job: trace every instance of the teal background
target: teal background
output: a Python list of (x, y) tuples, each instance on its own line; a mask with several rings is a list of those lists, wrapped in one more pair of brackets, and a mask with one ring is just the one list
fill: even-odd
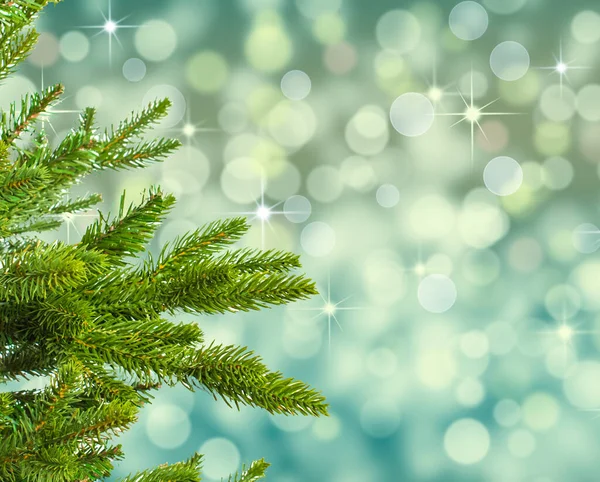
[[(263, 356), (269, 366), (321, 389), (332, 407), (330, 419), (272, 417), (257, 409), (231, 409), (202, 392), (193, 394), (182, 388), (161, 389), (153, 405), (144, 409), (136, 426), (119, 437), (127, 456), (114, 470), (115, 477), (204, 451), (206, 480), (219, 480), (253, 459), (264, 457), (273, 464), (266, 480), (275, 482), (520, 481), (548, 482), (597, 481), (600, 464), (600, 335), (600, 290), (598, 164), (600, 157), (600, 90), (597, 86), (600, 13), (595, 1), (483, 0), (487, 29), (473, 1), (458, 21), (482, 35), (472, 40), (459, 39), (449, 23), (456, 1), (262, 0), (218, 1), (197, 0), (112, 2), (112, 20), (120, 21), (109, 56), (109, 34), (102, 29), (109, 12), (106, 0), (66, 1), (45, 10), (37, 25), (43, 36), (35, 53), (0, 90), (0, 106), (33, 88), (59, 81), (66, 85), (65, 101), (55, 108), (47, 130), (54, 143), (75, 124), (78, 109), (95, 104), (103, 127), (115, 123), (156, 95), (175, 95), (174, 116), (152, 134), (180, 137), (186, 147), (164, 163), (126, 173), (99, 172), (72, 193), (103, 192), (102, 212), (115, 212), (123, 188), (133, 203), (152, 182), (177, 195), (179, 202), (148, 247), (155, 255), (166, 242), (209, 221), (234, 213), (246, 213), (254, 226), (243, 243), (250, 246), (293, 250), (301, 254), (305, 272), (317, 282), (323, 297), (265, 311), (212, 317), (180, 315), (172, 319), (199, 323), (209, 340), (246, 345)], [(399, 114), (406, 128), (431, 124), (420, 136), (405, 136), (389, 120), (394, 100), (411, 91), (430, 99), (436, 115), (407, 103)], [(521, 43), (530, 60), (520, 73), (516, 56), (505, 57), (518, 73), (504, 74), (490, 59), (494, 48), (506, 40)], [(296, 69), (310, 77), (311, 90), (303, 100), (287, 100), (281, 78)], [(482, 115), (474, 126), (472, 159), (470, 121), (462, 120), (473, 72), (476, 107), (498, 99), (481, 112), (511, 115)], [(77, 241), (92, 217), (78, 216), (45, 238)], [(498, 160), (499, 171), (483, 173), (490, 160), (506, 155), (519, 163), (522, 180), (511, 195), (495, 195), (513, 184), (509, 160)], [(129, 80), (122, 67), (131, 57), (143, 61), (147, 72), (141, 80)], [(382, 16), (395, 9), (410, 22), (381, 33)], [(267, 224), (255, 216), (261, 203), (272, 210)], [(444, 92), (439, 100), (431, 90), (435, 74)], [(555, 71), (563, 53), (565, 76)], [(300, 97), (301, 85), (285, 92)]]

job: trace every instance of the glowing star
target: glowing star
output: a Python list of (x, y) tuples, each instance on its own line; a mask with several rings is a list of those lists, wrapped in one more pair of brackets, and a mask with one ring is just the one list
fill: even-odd
[[(45, 111), (39, 115), (40, 123), (43, 131), (47, 122), (54, 134), (58, 136), (57, 132), (50, 120), (50, 114), (80, 114), (80, 110), (66, 110), (56, 109), (52, 107), (47, 107)], [(41, 69), (41, 88), (43, 92), (46, 88), (45, 83), (44, 70), (44, 66), (42, 64)], [(57, 106), (64, 102), (68, 97), (61, 97), (55, 104)]]
[(258, 219), (261, 224), (261, 245), (262, 249), (265, 249), (265, 224), (268, 224), (272, 230), (270, 219), (275, 215), (304, 214), (311, 214), (306, 212), (281, 210), (279, 211), (273, 210), (283, 203), (283, 200), (271, 206), (265, 205), (265, 177), (263, 173), (261, 180), (260, 200), (256, 202), (256, 209), (252, 211), (229, 212), (223, 214), (242, 215), (252, 216), (249, 221), (252, 221)]
[(426, 267), (422, 262), (421, 264), (420, 262), (415, 265), (414, 270), (415, 274), (416, 274), (420, 277), (424, 275), (426, 272)]
[(433, 86), (428, 90), (427, 95), (432, 102), (435, 103), (439, 102), (442, 98), (443, 94), (443, 90), (437, 86)]
[(459, 91), (458, 92), (465, 106), (464, 110), (460, 112), (436, 113), (437, 116), (457, 116), (461, 118), (450, 127), (452, 127), (465, 121), (470, 124), (471, 158), (472, 163), (474, 159), (474, 151), (475, 127), (476, 125), (486, 140), (488, 140), (486, 134), (482, 128), (479, 121), (484, 116), (516, 115), (519, 113), (509, 112), (486, 112), (485, 109), (500, 99), (496, 99), (480, 107), (474, 104), (473, 71), (471, 69), (470, 82), (470, 86), (469, 101), (466, 100), (463, 94)]
[(77, 228), (74, 221), (78, 218), (87, 217), (92, 217), (96, 218), (99, 215), (97, 211), (95, 214), (83, 214), (65, 213), (61, 213), (58, 217), (66, 224), (67, 230), (67, 244), (70, 244), (70, 227), (72, 226), (81, 238), (82, 235)]
[[(220, 132), (220, 129), (215, 128), (203, 127), (203, 123), (196, 124), (191, 121), (191, 108), (189, 107), (191, 104), (189, 100), (186, 100), (186, 118), (182, 127), (179, 126), (174, 128), (165, 129), (166, 132), (175, 132), (181, 134), (185, 139), (185, 143), (186, 147), (191, 147), (192, 145), (196, 145), (195, 139), (199, 134), (209, 132)], [(189, 157), (192, 153), (191, 149), (187, 149), (188, 155)], [(192, 161), (191, 157), (188, 159)]]
[(108, 0), (108, 17), (101, 11), (100, 11), (104, 21), (102, 24), (98, 25), (81, 26), (81, 28), (97, 29), (100, 31), (93, 36), (96, 36), (104, 33), (108, 35), (108, 45), (109, 63), (112, 63), (112, 41), (113, 37), (121, 46), (117, 33), (118, 30), (124, 28), (138, 28), (140, 25), (126, 25), (121, 23), (128, 17), (124, 17), (118, 20), (114, 20), (112, 17), (112, 5), (111, 0)]
[(327, 297), (321, 296), (323, 303), (322, 307), (308, 308), (291, 308), (292, 310), (307, 311), (319, 311), (313, 318), (317, 318), (324, 315), (327, 317), (328, 325), (328, 349), (331, 350), (331, 325), (332, 319), (337, 324), (341, 331), (343, 331), (342, 327), (336, 315), (340, 311), (356, 311), (364, 308), (358, 307), (350, 307), (340, 306), (350, 298), (349, 296), (338, 302), (334, 303), (331, 298), (331, 284), (330, 275), (328, 272), (327, 287)]
[(256, 217), (261, 220), (264, 221), (268, 221), (268, 220), (271, 216), (271, 210), (268, 206), (260, 205), (256, 211)]
[(182, 130), (182, 132), (184, 136), (189, 138), (193, 137), (196, 131), (196, 127), (192, 124), (186, 123), (188, 124), (185, 124)]
[(555, 70), (559, 73), (562, 74), (563, 74), (567, 71), (568, 67), (565, 63), (561, 62), (559, 62), (556, 66)]
[(562, 96), (564, 79), (569, 80), (567, 74), (568, 71), (574, 69), (586, 69), (589, 67), (582, 66), (578, 66), (572, 65), (573, 60), (567, 62), (563, 59), (563, 55), (562, 41), (559, 42), (559, 57), (554, 56), (555, 61), (555, 65), (549, 66), (539, 67), (540, 69), (549, 70), (551, 74), (556, 72), (559, 76), (560, 90)]
[(105, 31), (110, 34), (112, 34), (116, 32), (117, 28), (117, 23), (112, 20), (107, 20), (109, 21), (106, 21), (103, 27), (104, 31)]
[(322, 311), (328, 315), (335, 315), (336, 309), (336, 305), (335, 305), (331, 303), (326, 303)]
[(441, 86), (438, 84), (437, 73), (437, 66), (435, 56), (433, 60), (431, 83), (427, 79), (426, 81), (428, 88), (427, 92), (425, 94), (434, 105), (434, 106), (441, 102), (444, 96), (455, 95), (455, 94), (446, 92), (446, 89), (450, 87), (451, 83), (445, 86)]
[(557, 333), (560, 339), (566, 342), (568, 342), (571, 340), (575, 333), (572, 327), (569, 326), (565, 324), (563, 324), (557, 331)]

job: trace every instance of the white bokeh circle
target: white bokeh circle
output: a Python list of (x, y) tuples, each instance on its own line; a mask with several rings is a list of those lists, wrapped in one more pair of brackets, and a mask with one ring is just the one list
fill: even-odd
[(472, 465), (482, 460), (488, 453), (490, 446), (490, 435), (486, 427), (480, 422), (474, 419), (468, 418), (464, 418), (453, 423), (447, 430), (444, 436), (444, 447), (447, 454), (452, 460), (462, 465)]
[(584, 10), (575, 15), (571, 23), (571, 33), (574, 39), (583, 44), (590, 44), (598, 42), (600, 39), (600, 16), (597, 12), (590, 10)]
[(499, 196), (507, 196), (516, 192), (521, 186), (523, 182), (523, 171), (519, 163), (515, 160), (506, 156), (500, 156), (489, 161), (484, 170), (483, 176), (484, 182), (489, 191)]
[(281, 82), (281, 89), (284, 96), (291, 100), (301, 100), (307, 97), (311, 90), (311, 79), (305, 72), (298, 70), (292, 70), (283, 75)]
[(376, 193), (376, 199), (379, 205), (385, 208), (391, 208), (397, 205), (401, 196), (397, 187), (391, 184), (382, 184), (378, 189)]
[(587, 84), (577, 93), (576, 102), (577, 111), (582, 118), (591, 122), (596, 122), (600, 120), (600, 84)]
[(128, 81), (133, 82), (139, 82), (145, 77), (147, 69), (144, 61), (138, 58), (131, 58), (124, 62), (122, 70), (124, 76)]
[(151, 408), (146, 425), (146, 433), (153, 444), (163, 449), (174, 449), (179, 447), (187, 441), (191, 432), (191, 423), (188, 415), (182, 408), (177, 405), (164, 403), (165, 404), (155, 404)]
[(88, 55), (90, 48), (90, 43), (87, 37), (82, 33), (78, 31), (69, 31), (62, 36), (59, 41), (59, 47), (61, 55), (69, 62), (78, 62), (84, 59)]
[(306, 253), (314, 257), (323, 257), (329, 255), (335, 247), (336, 241), (336, 237), (334, 229), (326, 223), (318, 221), (311, 223), (304, 227), (301, 234), (301, 244)]
[(299, 195), (294, 195), (286, 200), (283, 206), (283, 211), (285, 216), (290, 222), (297, 223), (303, 223), (311, 216), (312, 208), (310, 201), (306, 197)]
[(506, 15), (515, 13), (526, 5), (527, 0), (483, 0), (483, 5), (492, 12), (497, 14)]
[(236, 445), (227, 438), (213, 438), (208, 440), (199, 448), (198, 452), (204, 455), (202, 471), (208, 478), (219, 480), (223, 478), (228, 478), (230, 474), (237, 470), (240, 463), (240, 454)]
[(499, 78), (506, 81), (514, 81), (519, 79), (527, 73), (530, 63), (530, 57), (526, 48), (518, 42), (512, 41), (504, 41), (497, 45), (492, 51), (490, 55), (490, 66), (495, 75)]
[(488, 15), (486, 10), (478, 3), (468, 0), (460, 3), (455, 6), (450, 13), (449, 18), (449, 26), (454, 35), (460, 39), (469, 41), (474, 40), (482, 36), (488, 28)]
[(411, 13), (405, 10), (396, 9), (387, 12), (380, 17), (376, 26), (376, 37), (381, 47), (385, 49), (392, 50), (402, 54), (412, 50), (419, 44), (421, 37), (421, 27), (417, 18)]
[(175, 50), (177, 43), (177, 35), (175, 29), (168, 23), (162, 20), (150, 20), (139, 27), (136, 31), (134, 41), (136, 49), (141, 56), (150, 61), (159, 62), (166, 60)]
[(383, 438), (392, 435), (398, 428), (400, 421), (400, 415), (399, 404), (393, 400), (387, 399), (380, 397), (375, 397), (370, 399), (363, 405), (360, 415), (360, 423), (364, 431), (371, 436), (377, 438)]
[(433, 274), (426, 277), (419, 283), (418, 292), (418, 299), (421, 306), (426, 310), (433, 313), (443, 313), (450, 309), (456, 301), (457, 297), (457, 290), (453, 281), (447, 276), (439, 274)]
[(390, 120), (395, 130), (401, 134), (410, 137), (420, 136), (428, 131), (431, 127), (434, 121), (434, 108), (430, 100), (422, 94), (411, 92), (400, 95), (394, 102), (390, 109)]

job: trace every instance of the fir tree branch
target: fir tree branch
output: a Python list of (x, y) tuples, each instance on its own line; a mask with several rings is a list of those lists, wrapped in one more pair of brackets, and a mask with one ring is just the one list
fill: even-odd
[[(38, 33), (34, 29), (30, 29), (23, 33), (13, 31), (7, 38), (7, 42), (2, 47), (2, 55), (0, 55), (0, 81), (5, 80), (9, 75), (15, 71), (18, 64), (25, 60), (36, 44), (39, 37)], [(19, 9), (11, 9), (9, 15), (14, 15)], [(19, 28), (32, 21), (27, 18)], [(0, 10), (0, 23), (4, 18)]]
[(51, 179), (49, 171), (46, 167), (41, 166), (32, 168), (26, 167), (22, 167), (14, 169), (5, 173), (0, 173), (0, 213), (8, 213), (20, 204), (30, 199), (37, 197), (41, 191), (45, 188)]
[(58, 203), (53, 206), (49, 208), (48, 214), (57, 215), (67, 213), (75, 213), (88, 210), (93, 206), (97, 204), (102, 201), (102, 195), (94, 193), (90, 195), (80, 198), (74, 201), (70, 201), (65, 204), (63, 203)]
[(161, 162), (182, 145), (178, 139), (157, 139), (131, 147), (126, 147), (119, 150), (114, 149), (112, 152), (112, 162), (107, 166), (114, 169), (121, 168), (139, 168), (144, 167), (150, 162)]
[(13, 143), (23, 132), (30, 128), (33, 121), (37, 119), (39, 115), (45, 112), (64, 92), (64, 88), (60, 83), (47, 88), (41, 94), (36, 92), (27, 94), (21, 99), (21, 110), (17, 114), (16, 103), (11, 104), (8, 115), (3, 111), (2, 116), (0, 130), (0, 138), (4, 143), (9, 144)]
[(281, 373), (269, 371), (260, 357), (243, 347), (216, 345), (212, 343), (208, 347), (200, 349), (182, 363), (178, 379), (187, 387), (198, 385), (210, 392), (216, 397), (220, 396), (229, 406), (231, 401), (237, 408), (241, 404), (260, 407), (271, 413), (314, 415), (312, 416), (327, 415), (327, 405), (323, 396), (300, 381), (283, 378)]
[(79, 244), (85, 245), (89, 249), (93, 248), (110, 256), (113, 263), (118, 266), (126, 265), (120, 258), (133, 255), (145, 249), (145, 245), (152, 236), (155, 230), (170, 211), (175, 203), (175, 198), (171, 195), (164, 195), (160, 188), (152, 187), (149, 191), (147, 200), (145, 191), (140, 205), (136, 206), (131, 204), (126, 214), (124, 214), (125, 192), (121, 195), (120, 209), (118, 215), (111, 223), (102, 216), (88, 227)]
[(199, 229), (176, 238), (170, 245), (167, 241), (154, 264), (151, 258), (145, 265), (145, 271), (149, 277), (154, 278), (162, 271), (177, 271), (180, 266), (210, 255), (238, 241), (249, 229), (246, 218), (240, 217), (215, 221)]
[(132, 148), (126, 148), (127, 144), (140, 136), (143, 132), (166, 116), (171, 103), (168, 99), (153, 101), (138, 114), (132, 113), (132, 117), (121, 122), (116, 130), (112, 128), (110, 132), (106, 129), (103, 142), (98, 143), (98, 157), (97, 162), (99, 167), (117, 169), (131, 167), (144, 167), (144, 161), (159, 160), (180, 146), (180, 142), (174, 139), (160, 141), (156, 141)]
[(250, 467), (246, 469), (245, 465), (242, 468), (242, 473), (233, 475), (229, 477), (228, 482), (254, 482), (265, 477), (267, 468), (272, 464), (267, 463), (264, 459), (259, 459), (251, 463)]
[(201, 479), (200, 474), (202, 466), (202, 455), (195, 454), (186, 461), (170, 465), (165, 464), (154, 469), (146, 470), (124, 478), (119, 482), (163, 482), (167, 481), (178, 482), (200, 482)]
[(0, 275), (0, 299), (15, 301), (19, 303), (28, 302), (34, 299), (45, 298), (50, 292), (61, 293), (82, 285), (87, 281), (91, 273), (82, 253), (77, 248), (57, 242), (47, 246), (34, 245), (30, 250), (14, 253), (4, 263), (4, 269)]

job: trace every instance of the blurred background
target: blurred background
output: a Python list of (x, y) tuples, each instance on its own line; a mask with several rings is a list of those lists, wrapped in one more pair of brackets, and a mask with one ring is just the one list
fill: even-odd
[[(199, 323), (208, 340), (245, 345), (262, 355), (269, 366), (321, 389), (331, 405), (330, 418), (271, 416), (259, 409), (231, 409), (203, 392), (191, 393), (181, 387), (161, 389), (133, 429), (119, 437), (126, 453), (111, 481), (134, 471), (187, 458), (196, 450), (206, 454), (204, 480), (217, 481), (254, 459), (264, 457), (273, 464), (266, 480), (276, 482), (522, 481), (545, 482), (597, 481), (600, 462), (600, 232), (599, 164), (600, 160), (599, 9), (596, 1), (521, 0), (441, 1), (276, 0), (66, 1), (46, 9), (38, 22), (41, 44), (0, 91), (2, 109), (24, 93), (61, 81), (67, 86), (64, 99), (44, 121), (53, 143), (65, 136), (85, 106), (97, 106), (101, 126), (110, 126), (158, 97), (170, 97), (174, 107), (152, 135), (180, 137), (185, 146), (166, 162), (124, 173), (100, 172), (72, 191), (74, 195), (101, 191), (105, 199), (98, 209), (115, 214), (124, 188), (131, 203), (153, 182), (177, 196), (179, 202), (148, 248), (156, 255), (166, 242), (216, 218), (246, 214), (254, 227), (244, 241), (247, 246), (293, 250), (301, 254), (305, 272), (317, 282), (322, 296), (300, 303), (252, 313), (209, 317), (181, 315), (172, 319)], [(68, 218), (61, 229), (43, 237), (77, 242), (95, 213)]]

